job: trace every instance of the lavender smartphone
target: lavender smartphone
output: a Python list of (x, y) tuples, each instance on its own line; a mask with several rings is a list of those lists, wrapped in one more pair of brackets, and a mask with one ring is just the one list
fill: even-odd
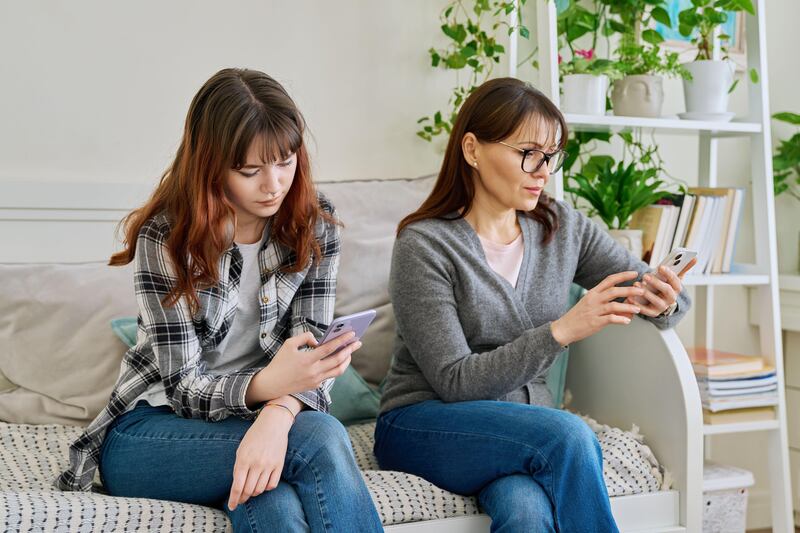
[(344, 316), (334, 319), (320, 341), (321, 345), (340, 336), (349, 332), (355, 332), (355, 336), (348, 344), (358, 341), (364, 334), (376, 315), (376, 310), (369, 310)]

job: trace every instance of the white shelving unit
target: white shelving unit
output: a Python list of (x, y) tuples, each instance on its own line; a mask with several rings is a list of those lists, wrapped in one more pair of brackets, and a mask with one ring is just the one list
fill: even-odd
[[(748, 68), (756, 68), (760, 76), (760, 83), (749, 85), (748, 117), (727, 123), (683, 120), (673, 117), (652, 118), (607, 116), (566, 115), (567, 122), (573, 130), (614, 132), (631, 130), (697, 136), (699, 157), (698, 185), (708, 187), (717, 187), (718, 140), (722, 138), (747, 136), (750, 141), (756, 263), (751, 265), (740, 264), (729, 274), (687, 276), (684, 283), (695, 287), (696, 345), (714, 346), (714, 295), (716, 286), (749, 286), (756, 299), (761, 354), (777, 369), (779, 396), (776, 420), (697, 427), (697, 432), (707, 438), (714, 435), (762, 431), (769, 433), (768, 448), (763, 455), (769, 466), (772, 524), (773, 532), (794, 532), (790, 478), (780, 316), (773, 182), (767, 63), (766, 58), (765, 0), (755, 0), (756, 16), (746, 15), (746, 43)], [(536, 0), (536, 36), (539, 58), (539, 88), (559, 105), (556, 9), (554, 1)], [(700, 513), (692, 512), (684, 515), (686, 531), (701, 531)], [(516, 76), (517, 36), (512, 34), (509, 50), (509, 73)], [(553, 182), (555, 198), (563, 199), (563, 184), (556, 178)]]

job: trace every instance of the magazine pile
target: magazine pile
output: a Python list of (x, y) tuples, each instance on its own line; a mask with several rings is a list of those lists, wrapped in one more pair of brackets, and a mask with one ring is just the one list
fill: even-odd
[(689, 354), (700, 390), (705, 424), (714, 424), (744, 422), (775, 419), (774, 407), (778, 404), (778, 382), (774, 367), (765, 363), (764, 358), (759, 356), (748, 356), (724, 352), (717, 350), (696, 347), (687, 350)]

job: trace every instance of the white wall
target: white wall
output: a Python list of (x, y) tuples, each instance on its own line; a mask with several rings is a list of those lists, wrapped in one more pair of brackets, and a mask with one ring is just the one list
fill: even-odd
[(14, 0), (0, 2), (0, 180), (150, 182), (160, 175), (177, 146), (190, 100), (205, 80), (220, 68), (235, 66), (264, 70), (283, 82), (304, 113), (317, 145), (315, 161), (318, 179), (411, 177), (437, 169), (438, 157), (428, 144), (415, 136), (415, 120), (444, 104), (451, 75), (431, 76), (426, 51), (438, 29), (439, 2), (428, 0), (358, 0), (327, 2), (309, 0), (216, 2), (200, 0), (106, 2), (99, 0), (56, 1)]
[[(337, 2), (254, 0), (221, 3), (208, 0), (139, 0), (135, 2), (11, 0), (0, 3), (0, 181), (107, 182), (155, 183), (176, 148), (190, 99), (205, 80), (218, 69), (229, 66), (244, 66), (266, 71), (284, 83), (305, 114), (317, 145), (312, 152), (318, 179), (409, 177), (437, 171), (440, 160), (436, 149), (415, 136), (417, 118), (444, 107), (454, 75), (431, 70), (426, 51), (433, 43), (440, 43), (438, 14), (445, 0), (341, 0)], [(800, 84), (800, 65), (795, 53), (800, 39), (792, 21), (800, 19), (800, 1), (770, 0), (767, 15), (771, 109), (800, 112), (797, 89)], [(757, 331), (747, 323), (747, 294), (743, 288), (722, 288), (717, 290), (718, 348), (758, 353)], [(758, 480), (750, 525), (764, 525), (764, 473), (758, 451), (764, 448), (763, 434), (714, 439), (714, 457), (752, 468)], [(694, 137), (662, 135), (657, 138), (671, 174), (694, 185), (697, 174), (697, 143)], [(797, 270), (800, 203), (782, 197), (777, 204), (781, 271)], [(720, 185), (749, 186), (748, 140), (725, 140), (720, 146)], [(742, 262), (752, 258), (752, 206), (749, 202), (736, 258)], [(666, 114), (683, 111), (682, 89), (676, 80), (667, 83)], [(731, 110), (746, 112), (746, 80), (733, 95)], [(690, 316), (678, 329), (686, 343), (692, 343), (693, 324)], [(775, 135), (787, 136), (792, 129), (776, 124)], [(528, 7), (529, 27), (534, 30), (532, 5)], [(522, 69), (520, 75), (534, 77), (529, 69)]]

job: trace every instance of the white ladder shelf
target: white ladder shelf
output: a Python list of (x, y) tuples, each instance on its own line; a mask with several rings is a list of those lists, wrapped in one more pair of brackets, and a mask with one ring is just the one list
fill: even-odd
[[(707, 426), (697, 428), (706, 438), (716, 434), (764, 431), (769, 433), (768, 446), (764, 458), (769, 465), (772, 524), (773, 531), (789, 533), (794, 531), (792, 507), (780, 317), (773, 183), (772, 154), (766, 49), (765, 0), (755, 0), (756, 16), (745, 14), (747, 65), (759, 72), (760, 82), (749, 86), (748, 118), (727, 123), (681, 120), (676, 117), (654, 118), (565, 115), (572, 129), (588, 131), (613, 131), (641, 130), (697, 136), (699, 156), (698, 185), (709, 187), (717, 186), (718, 138), (744, 135), (750, 138), (756, 265), (741, 265), (731, 274), (687, 276), (686, 284), (695, 286), (695, 314), (696, 344), (714, 347), (714, 292), (717, 285), (753, 286), (757, 297), (761, 354), (777, 369), (779, 401), (776, 420), (748, 423)], [(555, 2), (551, 0), (536, 0), (536, 35), (539, 65), (539, 88), (558, 105), (560, 100), (557, 56), (558, 52)], [(686, 501), (682, 499), (681, 524), (689, 531), (702, 531), (702, 501)], [(509, 76), (516, 76), (517, 50), (517, 34), (511, 34), (509, 50)], [(560, 200), (564, 197), (561, 179), (554, 179), (554, 196)], [(512, 26), (517, 13), (511, 13)]]

